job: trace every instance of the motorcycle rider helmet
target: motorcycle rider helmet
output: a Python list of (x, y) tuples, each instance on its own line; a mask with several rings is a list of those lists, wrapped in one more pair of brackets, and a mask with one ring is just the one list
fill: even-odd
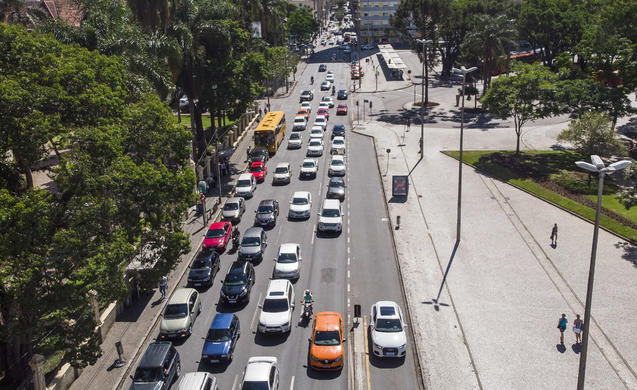
[(305, 295), (309, 295), (310, 294), (310, 290), (308, 289), (305, 290)]

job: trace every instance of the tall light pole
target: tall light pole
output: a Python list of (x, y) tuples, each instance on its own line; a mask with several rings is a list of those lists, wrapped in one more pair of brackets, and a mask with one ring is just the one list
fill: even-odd
[(578, 377), (577, 390), (584, 390), (588, 343), (588, 338), (591, 309), (592, 294), (594, 282), (594, 276), (598, 238), (600, 216), (604, 176), (623, 169), (630, 165), (632, 161), (626, 160), (622, 160), (605, 167), (603, 162), (600, 157), (592, 154), (591, 159), (592, 164), (580, 160), (575, 163), (577, 166), (590, 172), (597, 172), (599, 176), (596, 215), (595, 220), (588, 281), (585, 306), (584, 321), (582, 333), (582, 346), (580, 356)]
[(459, 242), (461, 237), (461, 213), (462, 179), (463, 153), (463, 135), (464, 113), (464, 100), (466, 79), (466, 75), (478, 69), (477, 67), (473, 67), (466, 69), (463, 65), (461, 69), (453, 68), (454, 73), (462, 75), (462, 96), (461, 117), (460, 140), (459, 167), (458, 189), (457, 210), (457, 221), (456, 242)]
[(425, 107), (428, 102), (428, 92), (425, 96), (425, 89), (427, 86), (427, 93), (428, 91), (428, 76), (427, 55), (427, 50), (426, 46), (434, 42), (432, 40), (418, 39), (417, 38), (417, 42), (422, 43), (424, 56), (422, 64), (422, 76), (421, 99), (421, 109), (420, 113), (421, 127), (421, 134), (420, 143), (421, 159), (424, 158), (424, 115)]

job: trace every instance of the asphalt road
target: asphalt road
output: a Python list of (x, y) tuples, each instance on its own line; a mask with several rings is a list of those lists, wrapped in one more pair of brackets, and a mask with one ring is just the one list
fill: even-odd
[[(321, 97), (332, 93), (319, 88), (326, 75), (317, 71), (321, 60), (335, 73), (336, 89), (349, 89), (349, 67), (342, 52), (338, 52), (339, 61), (332, 64), (329, 58), (336, 48), (317, 53), (309, 63), (295, 89), (287, 98), (271, 99), (271, 110), (285, 110), (288, 127), (282, 146), (267, 164), (270, 170), (279, 162), (289, 161), (293, 170), (292, 183), (282, 186), (272, 186), (270, 171), (263, 183), (259, 184), (254, 197), (246, 201), (246, 213), (238, 225), (241, 233), (251, 226), (258, 203), (264, 199), (278, 199), (280, 206), (280, 214), (275, 227), (267, 231), (268, 245), (262, 262), (255, 265), (256, 281), (248, 304), (235, 306), (221, 305), (219, 301), (220, 282), (237, 255), (229, 252), (221, 254), (221, 267), (212, 287), (201, 292), (203, 309), (194, 326), (192, 335), (186, 340), (175, 342), (181, 358), (182, 372), (205, 371), (213, 372), (223, 389), (237, 389), (248, 357), (262, 355), (275, 356), (279, 359), (280, 389), (346, 389), (351, 368), (351, 332), (347, 335), (345, 366), (341, 372), (318, 373), (308, 368), (308, 339), (311, 335), (311, 324), (304, 328), (295, 322), (289, 336), (263, 336), (256, 333), (259, 311), (274, 265), (274, 258), (281, 243), (300, 243), (302, 252), (301, 276), (294, 284), (296, 305), (293, 318), (298, 319), (301, 307), (299, 303), (306, 288), (311, 290), (315, 299), (314, 312), (336, 311), (342, 314), (349, 330), (354, 303), (362, 305), (363, 320), (368, 322), (370, 306), (378, 300), (394, 300), (406, 311), (402, 295), (372, 141), (366, 137), (350, 133), (350, 116), (336, 116), (336, 97), (325, 136), (324, 155), (319, 158), (319, 173), (315, 180), (299, 180), (298, 174), (309, 137), (309, 129), (303, 132), (303, 147), (298, 150), (286, 150), (287, 137), (291, 132), (291, 124), (299, 105), (299, 95), (303, 89), (315, 89), (310, 124), (314, 119)], [(331, 127), (338, 123), (345, 124), (347, 131), (346, 176), (347, 190), (343, 208), (344, 215), (343, 234), (317, 237), (315, 230), (321, 205), (327, 186)], [(227, 365), (211, 365), (200, 360), (205, 336), (216, 312), (234, 312), (240, 319), (241, 335), (231, 363)], [(361, 368), (367, 372), (371, 388), (394, 388), (417, 389), (418, 383), (410, 338), (407, 358), (398, 361), (374, 359), (366, 360)], [(300, 190), (311, 191), (313, 199), (311, 218), (305, 221), (287, 221), (289, 201), (292, 193)], [(179, 285), (186, 286), (187, 272)], [(314, 85), (310, 87), (310, 75), (315, 77)], [(158, 329), (152, 334), (157, 337)]]

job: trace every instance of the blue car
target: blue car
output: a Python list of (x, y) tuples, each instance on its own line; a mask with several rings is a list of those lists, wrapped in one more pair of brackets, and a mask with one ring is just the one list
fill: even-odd
[(240, 326), (238, 317), (234, 314), (230, 313), (218, 313), (214, 318), (208, 332), (202, 351), (202, 361), (207, 361), (211, 363), (229, 363), (232, 359), (236, 344), (240, 335)]

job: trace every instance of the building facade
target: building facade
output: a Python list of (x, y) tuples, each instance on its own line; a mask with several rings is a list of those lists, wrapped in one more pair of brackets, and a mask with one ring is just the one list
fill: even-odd
[(391, 43), (400, 41), (400, 36), (391, 25), (390, 18), (395, 12), (399, 4), (399, 0), (359, 0), (358, 3), (360, 7), (360, 37), (363, 43)]

